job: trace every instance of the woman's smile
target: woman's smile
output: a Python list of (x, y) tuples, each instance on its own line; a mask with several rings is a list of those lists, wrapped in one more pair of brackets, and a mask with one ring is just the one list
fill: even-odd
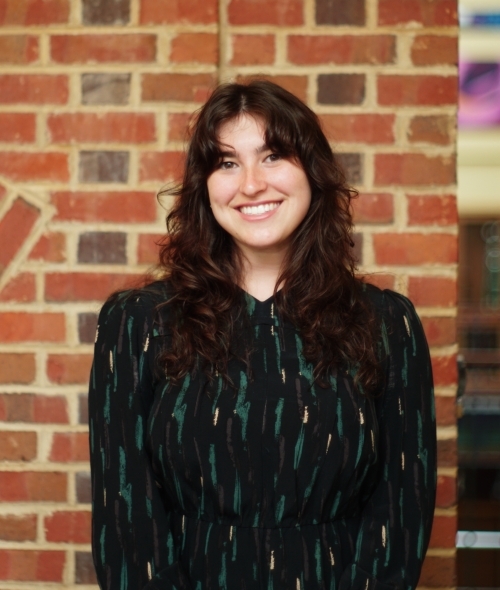
[(275, 202), (271, 203), (263, 203), (252, 205), (243, 206), (239, 208), (242, 214), (252, 217), (259, 217), (259, 219), (269, 217), (267, 213), (273, 212), (280, 206), (280, 202)]

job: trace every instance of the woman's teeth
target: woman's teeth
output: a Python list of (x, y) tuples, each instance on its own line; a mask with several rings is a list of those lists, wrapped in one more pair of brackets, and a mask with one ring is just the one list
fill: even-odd
[(279, 207), (280, 202), (274, 202), (276, 203), (271, 203), (258, 205), (254, 206), (247, 206), (241, 207), (241, 212), (246, 215), (260, 215), (264, 213), (275, 209)]

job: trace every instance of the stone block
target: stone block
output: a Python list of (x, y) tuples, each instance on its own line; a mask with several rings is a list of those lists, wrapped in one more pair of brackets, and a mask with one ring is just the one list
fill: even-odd
[(79, 181), (82, 183), (126, 183), (128, 179), (129, 165), (129, 153), (118, 151), (81, 151), (79, 161)]
[(362, 104), (365, 98), (365, 74), (322, 74), (318, 76), (318, 85), (317, 100), (319, 104), (332, 104), (336, 105), (353, 104)]
[(82, 0), (82, 20), (84, 25), (121, 25), (128, 24), (130, 19), (130, 0)]
[(79, 343), (94, 343), (98, 316), (94, 313), (90, 312), (88, 313), (82, 313), (78, 314), (78, 327)]
[(78, 246), (78, 263), (104, 264), (124, 264), (127, 262), (126, 249), (126, 234), (121, 232), (89, 232), (80, 235)]
[(130, 95), (130, 88), (131, 74), (126, 74), (114, 73), (110, 74), (104, 73), (89, 73), (81, 75), (81, 88), (82, 104), (91, 105), (110, 104), (121, 105), (128, 104)]
[(363, 160), (361, 154), (355, 153), (336, 153), (337, 157), (346, 174), (348, 182), (351, 184), (362, 184), (363, 180)]
[(365, 0), (316, 0), (316, 23), (320, 25), (346, 25), (361, 26), (365, 25), (366, 17), (365, 4)]

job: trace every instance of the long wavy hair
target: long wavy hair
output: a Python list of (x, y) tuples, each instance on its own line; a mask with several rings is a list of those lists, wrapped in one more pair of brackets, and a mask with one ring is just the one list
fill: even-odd
[(303, 342), (302, 355), (313, 364), (315, 381), (325, 386), (330, 375), (340, 368), (355, 370), (357, 383), (366, 391), (372, 391), (378, 382), (379, 366), (376, 350), (376, 323), (359, 279), (355, 275), (350, 201), (357, 194), (346, 182), (345, 175), (322, 130), (317, 116), (299, 99), (284, 89), (268, 81), (259, 80), (246, 85), (233, 83), (219, 86), (197, 114), (192, 128), (182, 183), (167, 192), (177, 198), (167, 217), (168, 236), (160, 250), (160, 264), (171, 297), (159, 307), (168, 306), (168, 313), (160, 313), (168, 324), (169, 342), (158, 359), (172, 381), (177, 382), (190, 372), (202, 370), (211, 381), (217, 372), (229, 384), (228, 363), (231, 358), (238, 358), (250, 366), (251, 343), (242, 344), (234, 333), (246, 314), (244, 292), (238, 287), (242, 278), (242, 258), (231, 237), (216, 221), (210, 209), (207, 180), (220, 162), (222, 149), (217, 135), (222, 125), (244, 114), (264, 122), (266, 146), (282, 156), (300, 162), (311, 186), (311, 203), (308, 212), (294, 234), (277, 282), (283, 288), (274, 292), (275, 309), (280, 316), (297, 326)]

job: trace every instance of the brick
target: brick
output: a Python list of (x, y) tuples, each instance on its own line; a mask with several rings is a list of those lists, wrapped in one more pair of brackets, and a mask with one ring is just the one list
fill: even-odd
[(216, 23), (218, 16), (218, 4), (217, 0), (205, 0), (201, 2), (198, 0), (141, 0), (140, 7), (140, 24), (171, 24), (175, 23), (198, 24), (203, 24)]
[(75, 583), (78, 584), (97, 585), (97, 581), (93, 561), (92, 554), (89, 552), (76, 551), (75, 554)]
[(275, 36), (270, 34), (266, 35), (259, 35), (241, 34), (232, 36), (232, 55), (230, 63), (233, 65), (263, 65), (272, 64), (275, 59)]
[(58, 472), (31, 472), (27, 471), (21, 472), (0, 471), (0, 501), (11, 502), (64, 502), (67, 498), (67, 474)]
[(25, 432), (7, 431), (5, 432), (0, 432), (0, 461), (30, 461), (37, 457), (37, 436), (35, 432)]
[(25, 515), (0, 515), (0, 540), (17, 542), (28, 541), (35, 541), (37, 532), (37, 518), (36, 514), (27, 514)]
[(440, 356), (431, 356), (434, 384), (437, 386), (446, 386), (455, 385), (457, 381), (457, 363), (456, 354)]
[(290, 35), (288, 39), (288, 60), (292, 63), (299, 65), (324, 64), (386, 64), (393, 63), (395, 59), (396, 39), (394, 35), (364, 35), (360, 36), (346, 35), (317, 35), (313, 36), (303, 35)]
[(113, 292), (120, 289), (131, 288), (140, 286), (145, 278), (142, 274), (135, 274), (101, 273), (82, 272), (80, 273), (47, 273), (45, 284), (45, 297), (46, 301), (60, 302), (81, 301), (97, 301), (102, 302)]
[(163, 234), (140, 234), (138, 238), (138, 246), (137, 259), (139, 264), (154, 264), (158, 263), (159, 251), (159, 245), (166, 236)]
[(419, 153), (408, 153), (404, 154), (375, 154), (375, 185), (412, 185), (416, 186), (435, 185), (445, 185), (454, 184), (456, 179), (456, 166), (455, 159), (450, 156), (429, 156)]
[(270, 3), (265, 0), (231, 0), (228, 7), (228, 20), (231, 25), (260, 25), (264, 24), (284, 26), (291, 26), (302, 25), (304, 22), (304, 9), (302, 0), (276, 0)]
[(456, 585), (456, 563), (455, 556), (449, 557), (434, 556), (428, 555), (425, 559), (423, 564), (419, 581), (419, 584), (424, 587), (452, 587)]
[(139, 173), (139, 177), (140, 181), (159, 181), (163, 182), (174, 179), (177, 180), (182, 177), (184, 164), (185, 154), (182, 152), (171, 151), (167, 152), (144, 152), (140, 154)]
[(443, 467), (456, 467), (458, 458), (457, 451), (457, 439), (456, 438), (452, 439), (437, 440), (437, 448), (438, 466)]
[(0, 113), (0, 142), (25, 143), (31, 143), (35, 141), (36, 133), (36, 118), (35, 114), (29, 113)]
[(344, 170), (348, 181), (351, 184), (362, 184), (363, 180), (363, 159), (360, 153), (337, 153), (336, 156), (338, 161)]
[(65, 396), (52, 396), (29, 394), (0, 394), (0, 403), (4, 408), (4, 414), (3, 419), (9, 422), (67, 424), (69, 421), (67, 403)]
[(409, 277), (408, 293), (410, 298), (416, 306), (427, 306), (454, 307), (457, 303), (457, 286), (456, 279), (441, 277)]
[(89, 379), (90, 370), (92, 362), (92, 355), (84, 354), (52, 354), (48, 356), (47, 367), (47, 376), (51, 382), (61, 384), (87, 384)]
[(124, 105), (129, 103), (131, 76), (130, 74), (111, 73), (90, 73), (81, 75), (81, 88), (82, 104), (87, 105)]
[(377, 83), (378, 103), (384, 106), (428, 106), (455, 105), (458, 97), (458, 82), (456, 76), (428, 75), (400, 75), (382, 75), (378, 77)]
[(156, 34), (138, 34), (92, 34), (70, 35), (52, 35), (50, 41), (51, 59), (57, 63), (143, 63), (154, 62), (156, 58)]
[(29, 259), (34, 260), (42, 260), (48, 262), (62, 262), (66, 260), (66, 235), (60, 232), (49, 232), (42, 235), (29, 254)]
[(414, 40), (411, 49), (411, 57), (414, 64), (419, 66), (434, 65), (456, 65), (458, 61), (458, 37), (455, 35), (451, 36), (429, 35), (417, 35)]
[(17, 312), (4, 312), (0, 314), (0, 324), (2, 327), (0, 334), (0, 342), (4, 343), (25, 342), (64, 342), (66, 334), (64, 314), (58, 313), (39, 313)]
[(96, 330), (98, 317), (96, 313), (86, 312), (88, 313), (78, 313), (78, 330), (79, 342), (84, 343), (94, 343), (95, 339)]
[(171, 141), (185, 141), (188, 139), (190, 126), (193, 119), (192, 113), (170, 113), (168, 116), (168, 139)]
[(78, 395), (78, 424), (89, 424), (88, 403), (88, 398), (87, 394), (83, 393)]
[(448, 508), (454, 506), (457, 500), (457, 487), (456, 478), (448, 476), (438, 475), (437, 484), (436, 507), (443, 508)]
[(211, 33), (181, 33), (174, 37), (171, 43), (171, 47), (170, 60), (174, 63), (199, 63), (217, 65), (218, 61), (218, 38), (217, 34)]
[(154, 193), (143, 191), (105, 192), (94, 191), (90, 192), (76, 191), (78, 192), (58, 192), (52, 193), (51, 201), (57, 210), (55, 220), (65, 220), (89, 222), (105, 222), (128, 223), (154, 222), (156, 218), (156, 199)]
[(83, 503), (90, 504), (92, 500), (91, 487), (91, 477), (89, 472), (79, 472), (75, 474), (75, 485), (77, 501), (79, 503)]
[(156, 141), (156, 127), (155, 116), (150, 113), (104, 113), (100, 114), (88, 113), (64, 113), (49, 115), (47, 125), (52, 143), (100, 143), (104, 142), (113, 143), (132, 143), (137, 144)]
[(120, 232), (88, 232), (80, 235), (78, 243), (78, 263), (107, 264), (126, 264), (127, 260), (126, 246), (127, 244), (127, 234)]
[(79, 155), (79, 181), (82, 183), (125, 183), (128, 181), (129, 167), (129, 153), (122, 151), (82, 151)]
[(454, 344), (456, 341), (457, 336), (456, 327), (456, 318), (452, 317), (422, 317), (421, 319), (428, 342), (430, 346), (446, 346)]
[(456, 26), (458, 22), (457, 0), (379, 0), (378, 8), (379, 20), (379, 25), (394, 25), (407, 24), (415, 26), (423, 25), (428, 27), (439, 26)]
[(383, 265), (417, 265), (438, 263), (451, 264), (457, 262), (457, 236), (448, 234), (392, 233), (382, 233), (373, 235), (373, 243), (376, 263)]
[(14, 384), (30, 384), (35, 378), (35, 370), (36, 372), (35, 358), (33, 354), (21, 353), (0, 353), (0, 383), (5, 384), (13, 383)]
[(87, 511), (60, 511), (44, 519), (45, 534), (47, 541), (51, 542), (80, 543), (90, 543), (91, 519), (91, 513)]
[(328, 139), (337, 143), (361, 142), (367, 144), (385, 144), (394, 142), (394, 130), (395, 116), (391, 114), (387, 115), (383, 114), (325, 114), (320, 117), (324, 131)]
[(392, 223), (394, 216), (394, 212), (393, 195), (388, 193), (361, 193), (357, 198), (352, 201), (353, 210), (355, 223)]
[(320, 104), (332, 104), (336, 105), (355, 104), (363, 104), (365, 97), (366, 76), (363, 74), (340, 74), (319, 74), (318, 80), (317, 102)]
[(130, 20), (130, 0), (82, 0), (82, 20), (84, 25), (121, 25), (128, 24)]
[(45, 0), (42, 2), (35, 0), (0, 0), (0, 25), (6, 26), (17, 25), (25, 26), (56, 24), (63, 24), (68, 22), (70, 9), (70, 0)]
[(65, 561), (65, 551), (16, 550), (12, 549), (2, 549), (0, 552), (0, 579), (18, 581), (51, 582), (62, 582), (63, 573)]
[(296, 75), (246, 75), (248, 76), (241, 75), (236, 78), (237, 83), (247, 83), (255, 79), (262, 79), (269, 80), (281, 86), (299, 98), (304, 102), (307, 102), (307, 90), (308, 80), (306, 76)]
[(458, 221), (457, 205), (455, 195), (408, 195), (408, 225), (435, 225), (439, 226), (456, 225)]
[(67, 401), (64, 396), (53, 396), (35, 395), (33, 401), (33, 422), (40, 423), (66, 424), (69, 422)]
[(142, 75), (142, 101), (149, 102), (181, 101), (192, 102), (205, 102), (209, 95), (216, 85), (216, 81), (213, 74), (203, 73), (197, 74), (163, 73), (155, 74), (151, 73)]
[(69, 169), (68, 154), (53, 152), (38, 153), (18, 152), (3, 152), (0, 161), (0, 174), (16, 182), (33, 181), (69, 182)]
[(34, 395), (30, 394), (2, 394), (0, 398), (4, 409), (4, 420), (10, 422), (33, 422), (33, 403)]
[(456, 398), (454, 397), (436, 396), (435, 398), (436, 418), (438, 426), (447, 426), (456, 425), (457, 416), (456, 413)]
[(455, 542), (457, 527), (457, 515), (440, 516), (434, 516), (432, 531), (429, 546), (431, 548), (446, 548), (453, 549), (455, 546)]
[(68, 77), (64, 75), (22, 74), (4, 74), (0, 76), (0, 86), (3, 90), (0, 94), (0, 104), (32, 104), (36, 105), (49, 104), (65, 104), (68, 102), (69, 92)]
[(89, 460), (89, 438), (88, 433), (54, 433), (50, 455), (50, 460), (56, 462), (80, 462)]
[(382, 289), (389, 289), (394, 290), (395, 286), (395, 276), (390, 274), (382, 273), (372, 273), (364, 276), (365, 282), (372, 284)]
[(316, 10), (315, 14), (316, 24), (323, 25), (344, 25), (361, 26), (365, 25), (366, 17), (365, 4), (365, 0), (316, 0)]
[(0, 37), (0, 63), (7, 64), (27, 64), (37, 61), (39, 54), (38, 38), (34, 36), (22, 35), (6, 35)]
[(8, 210), (0, 221), (0, 275), (3, 273), (24, 243), (40, 216), (40, 211), (21, 197), (17, 197), (13, 202)]
[(455, 126), (455, 119), (444, 115), (420, 115), (415, 117), (411, 120), (407, 135), (409, 141), (413, 143), (423, 142), (441, 145), (448, 145), (452, 140), (452, 130)]
[(10, 280), (0, 292), (0, 301), (5, 302), (33, 302), (36, 298), (36, 286), (34, 274), (26, 272), (15, 276)]

